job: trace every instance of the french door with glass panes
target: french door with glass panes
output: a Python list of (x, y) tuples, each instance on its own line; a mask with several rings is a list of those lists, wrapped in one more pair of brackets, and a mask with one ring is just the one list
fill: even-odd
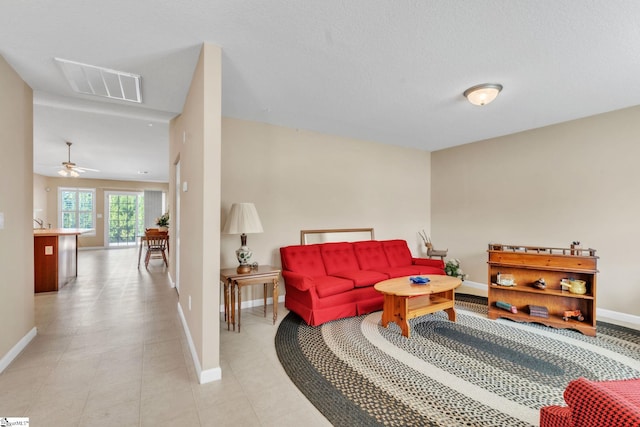
[(105, 191), (105, 210), (106, 214), (105, 223), (105, 246), (109, 247), (130, 246), (136, 245), (138, 237), (144, 232), (144, 194), (141, 192), (125, 192)]

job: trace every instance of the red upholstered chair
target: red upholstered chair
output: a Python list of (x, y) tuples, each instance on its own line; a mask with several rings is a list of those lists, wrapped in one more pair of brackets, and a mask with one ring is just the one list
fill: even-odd
[(591, 381), (584, 378), (580, 378), (570, 382), (565, 390), (564, 395), (567, 406), (549, 406), (541, 408), (540, 415), (540, 427), (640, 427), (640, 379), (617, 380), (607, 381)]

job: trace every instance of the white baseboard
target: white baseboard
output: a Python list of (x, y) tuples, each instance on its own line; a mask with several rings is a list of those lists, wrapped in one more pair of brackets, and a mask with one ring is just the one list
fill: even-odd
[(640, 316), (617, 312), (610, 310), (606, 309), (596, 308), (597, 320), (601, 320), (605, 322), (616, 324), (635, 329), (640, 331)]
[(474, 295), (487, 297), (488, 292), (487, 291), (487, 283), (482, 283), (465, 280), (460, 287), (456, 289), (456, 292)]
[(199, 383), (202, 384), (214, 381), (222, 380), (222, 375), (221, 366), (203, 371), (201, 366), (193, 340), (180, 304), (178, 301), (177, 306), (178, 312), (187, 338), (194, 365)]
[(33, 339), (37, 334), (37, 328), (33, 327), (30, 331), (11, 348), (0, 360), (0, 373), (2, 373), (9, 365), (26, 347)]
[[(605, 322), (616, 324), (635, 329), (640, 330), (640, 316), (624, 313), (596, 307), (596, 314), (597, 320), (601, 320)], [(457, 292), (466, 293), (482, 296), (487, 296), (487, 284), (465, 280)]]

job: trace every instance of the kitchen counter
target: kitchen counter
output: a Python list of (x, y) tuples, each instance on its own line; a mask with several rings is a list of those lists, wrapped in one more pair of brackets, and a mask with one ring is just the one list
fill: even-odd
[(78, 235), (86, 233), (91, 231), (94, 229), (78, 228), (69, 229), (65, 228), (54, 228), (46, 229), (48, 228), (38, 229), (33, 230), (35, 236), (47, 236), (70, 235)]
[(93, 230), (80, 228), (72, 229), (53, 228), (51, 229), (34, 229), (34, 293), (57, 291), (77, 276), (77, 264), (78, 236)]

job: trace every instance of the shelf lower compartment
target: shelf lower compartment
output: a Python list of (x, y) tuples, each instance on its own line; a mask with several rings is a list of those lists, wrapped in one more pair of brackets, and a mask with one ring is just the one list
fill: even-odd
[(588, 293), (584, 294), (575, 294), (568, 291), (564, 291), (562, 290), (549, 288), (542, 290), (529, 285), (525, 285), (505, 286), (491, 283), (490, 288), (497, 290), (501, 290), (517, 292), (524, 292), (528, 293), (562, 297), (574, 298), (590, 300), (594, 299), (593, 295)]
[(506, 318), (517, 322), (538, 323), (551, 327), (559, 329), (574, 329), (588, 336), (596, 336), (596, 327), (591, 324), (591, 319), (586, 318), (582, 322), (572, 319), (565, 321), (559, 316), (550, 314), (548, 318), (533, 316), (518, 310), (518, 313), (514, 313), (495, 307), (488, 307), (488, 315), (489, 319)]

